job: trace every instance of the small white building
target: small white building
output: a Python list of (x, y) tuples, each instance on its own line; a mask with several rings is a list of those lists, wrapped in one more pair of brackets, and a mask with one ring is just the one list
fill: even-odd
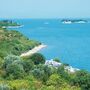
[[(58, 63), (60, 62), (53, 61), (53, 59), (49, 60), (46, 60), (45, 65), (56, 67), (58, 67), (64, 64), (62, 63)], [(73, 68), (72, 66), (65, 66), (64, 69), (69, 72), (72, 73), (76, 73), (74, 72), (81, 70), (77, 68)]]
[(74, 72), (81, 70), (77, 68), (73, 68), (72, 66), (66, 66), (65, 69), (66, 70), (71, 73), (76, 73)]
[(62, 65), (63, 64), (55, 61), (53, 61), (53, 59), (49, 60), (46, 60), (45, 65), (53, 66), (54, 67), (58, 67)]

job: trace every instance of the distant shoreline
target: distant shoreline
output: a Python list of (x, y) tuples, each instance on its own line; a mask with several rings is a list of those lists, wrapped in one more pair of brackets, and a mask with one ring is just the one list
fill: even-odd
[(31, 50), (27, 51), (29, 52), (23, 53), (19, 56), (22, 57), (30, 56), (35, 53), (36, 53), (42, 49), (48, 46), (46, 45), (42, 44), (40, 45), (35, 47)]
[(2, 28), (20, 28), (24, 26), (25, 25), (22, 25), (18, 26), (6, 26), (8, 27), (3, 26)]
[(61, 22), (64, 24), (70, 24), (75, 23), (79, 23), (83, 24), (89, 22), (87, 20), (79, 19), (63, 19)]

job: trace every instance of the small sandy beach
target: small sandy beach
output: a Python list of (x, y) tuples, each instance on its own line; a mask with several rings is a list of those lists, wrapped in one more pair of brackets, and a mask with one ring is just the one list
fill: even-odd
[(27, 51), (29, 52), (23, 53), (19, 56), (21, 57), (30, 56), (31, 55), (38, 52), (39, 51), (44, 48), (48, 46), (43, 44), (42, 44), (38, 46), (37, 46), (31, 50)]

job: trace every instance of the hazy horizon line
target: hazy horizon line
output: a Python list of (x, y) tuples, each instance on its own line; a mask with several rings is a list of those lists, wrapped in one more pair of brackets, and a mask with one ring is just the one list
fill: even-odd
[(1, 17), (0, 19), (90, 19), (90, 17), (82, 17), (84, 18), (78, 17), (64, 17), (58, 18), (60, 17), (56, 18), (21, 18), (23, 17), (19, 18), (7, 18)]

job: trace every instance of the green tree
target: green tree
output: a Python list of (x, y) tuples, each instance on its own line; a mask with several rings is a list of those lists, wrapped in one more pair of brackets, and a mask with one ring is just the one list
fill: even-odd
[(53, 72), (51, 68), (52, 67), (50, 67), (46, 65), (43, 66), (44, 73), (43, 78), (43, 82), (46, 83), (46, 82), (49, 78)]
[(64, 81), (58, 74), (52, 74), (47, 82), (47, 86), (52, 86), (59, 87), (63, 85)]
[(1, 57), (0, 59), (0, 69), (1, 69), (3, 65), (3, 61)]
[(53, 72), (53, 70), (51, 69), (52, 68), (46, 65), (39, 64), (39, 66), (38, 64), (32, 72), (34, 76), (38, 79), (40, 79), (45, 85), (46, 82), (49, 78)]
[(15, 62), (20, 62), (21, 60), (19, 56), (11, 55), (9, 55), (5, 57), (4, 60), (3, 67), (5, 68), (10, 64), (11, 64)]
[(45, 58), (42, 54), (38, 53), (33, 54), (30, 58), (34, 63), (35, 65), (40, 64), (44, 64), (45, 62)]
[(60, 63), (61, 62), (59, 58), (55, 58), (52, 60)]
[(33, 73), (34, 77), (40, 80), (42, 80), (44, 75), (44, 71), (42, 69), (42, 71), (39, 69), (36, 69), (32, 70), (32, 75)]
[(35, 67), (35, 68), (39, 69), (42, 73), (43, 72), (41, 81), (42, 80), (43, 81), (44, 85), (52, 73), (54, 73), (54, 69), (53, 71), (52, 67), (46, 66), (48, 65), (40, 64)]
[(72, 80), (73, 85), (77, 85), (78, 86), (79, 85), (82, 89), (83, 90), (90, 90), (90, 73), (89, 73), (85, 71), (81, 71), (83, 70), (79, 71), (76, 73), (76, 75)]
[(65, 71), (64, 66), (64, 65), (60, 66), (59, 66), (57, 70), (57, 73), (63, 78), (68, 81), (71, 79), (69, 73)]
[(65, 74), (64, 66), (62, 65), (57, 68), (57, 73), (62, 76)]
[(23, 66), (26, 73), (30, 73), (28, 72), (34, 68), (34, 62), (33, 64), (32, 60), (23, 60)]
[(0, 84), (0, 90), (10, 90), (10, 87), (8, 85), (4, 84)]
[(12, 79), (17, 79), (25, 77), (24, 76), (24, 70), (22, 65), (14, 63), (10, 64), (9, 64), (6, 69), (6, 77), (8, 77)]

